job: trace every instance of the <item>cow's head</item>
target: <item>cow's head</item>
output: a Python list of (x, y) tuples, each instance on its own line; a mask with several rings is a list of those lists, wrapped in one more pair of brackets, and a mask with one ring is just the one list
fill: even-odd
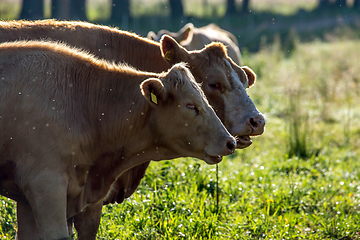
[(198, 51), (188, 51), (175, 42), (175, 40), (168, 36), (164, 35), (161, 40), (161, 48), (163, 56), (166, 60), (172, 64), (179, 62), (187, 62), (193, 75), (198, 83), (200, 83), (202, 88), (210, 103), (219, 117), (231, 134), (237, 136), (237, 148), (244, 148), (250, 146), (252, 142), (250, 137), (260, 135), (264, 132), (265, 120), (264, 116), (257, 110), (253, 102), (247, 94), (246, 89), (254, 85), (256, 78), (255, 74), (249, 67), (240, 67), (233, 62), (227, 55), (226, 47), (220, 43), (213, 43)]
[(148, 38), (155, 41), (160, 41), (163, 35), (168, 35), (175, 39), (178, 43), (179, 43), (188, 39), (188, 38), (192, 39), (193, 32), (195, 27), (194, 26), (192, 23), (187, 23), (186, 25), (177, 32), (171, 32), (169, 31), (164, 29), (159, 31), (158, 34), (155, 34), (155, 32), (151, 31), (148, 32), (147, 37)]
[(153, 113), (149, 121), (153, 128), (161, 138), (161, 143), (156, 143), (163, 145), (182, 156), (190, 156), (205, 160), (209, 164), (214, 164), (221, 161), (221, 157), (230, 154), (235, 150), (236, 144), (236, 140), (228, 132), (221, 122), (208, 102), (203, 92), (189, 71), (184, 64), (180, 63), (173, 66), (167, 73), (163, 73), (159, 79), (153, 78), (145, 80), (141, 85), (141, 89), (144, 96), (150, 105), (154, 108)]

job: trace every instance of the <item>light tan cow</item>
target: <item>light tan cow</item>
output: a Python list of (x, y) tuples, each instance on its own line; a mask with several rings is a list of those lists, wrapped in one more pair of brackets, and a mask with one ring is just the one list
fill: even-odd
[(222, 42), (227, 48), (228, 54), (231, 59), (240, 66), (241, 60), (241, 55), (237, 38), (231, 33), (223, 29), (212, 23), (202, 27), (196, 28), (192, 23), (188, 23), (176, 33), (165, 30), (160, 30), (156, 35), (152, 30), (148, 33), (147, 37), (152, 40), (159, 41), (164, 34), (168, 35), (174, 38), (180, 45), (184, 47), (188, 50), (199, 50), (208, 44), (212, 42)]
[[(168, 36), (164, 36), (160, 43), (149, 40), (130, 33), (107, 27), (83, 22), (74, 22), (45, 20), (32, 22), (24, 21), (12, 21), (0, 22), (0, 42), (22, 39), (34, 39), (49, 38), (62, 41), (86, 49), (100, 57), (117, 62), (126, 62), (142, 70), (157, 72), (165, 71), (174, 64), (180, 62), (187, 62), (197, 82), (202, 82), (201, 86), (210, 103), (231, 134), (237, 135), (237, 148), (244, 148), (250, 146), (252, 142), (250, 136), (261, 135), (264, 130), (265, 120), (262, 114), (258, 111), (246, 92), (246, 88), (254, 85), (256, 76), (249, 67), (240, 67), (233, 63), (231, 59), (227, 57), (225, 47), (219, 43), (213, 43), (198, 51), (187, 51)], [(119, 202), (120, 203), (134, 192), (141, 180), (149, 163), (149, 161), (129, 170), (120, 176), (113, 186), (114, 191), (109, 196), (105, 203)], [(97, 229), (89, 231), (89, 229), (99, 225), (100, 221), (102, 203), (95, 208), (93, 204), (92, 209), (83, 211), (75, 217), (75, 225), (78, 231), (79, 239), (95, 239)], [(95, 232), (92, 237), (88, 235)]]
[[(63, 239), (69, 237), (67, 226), (67, 218), (75, 215), (89, 204), (100, 202), (105, 198), (112, 184), (122, 172), (151, 159), (156, 161), (188, 156), (202, 159), (210, 165), (221, 161), (221, 156), (230, 154), (235, 150), (236, 141), (227, 131), (208, 103), (204, 94), (184, 64), (176, 64), (167, 72), (159, 74), (138, 71), (126, 65), (117, 65), (93, 57), (85, 53), (61, 44), (37, 41), (21, 41), (0, 44), (0, 111), (1, 115), (0, 158), (1, 163), (13, 162), (15, 166), (12, 182), (17, 186), (16, 190), (2, 184), (2, 189), (22, 192), (30, 205), (33, 215), (33, 229), (38, 228), (38, 235), (20, 235), (24, 232), (19, 228), (19, 239)], [(30, 213), (23, 217), (21, 212), (19, 219), (30, 219)]]

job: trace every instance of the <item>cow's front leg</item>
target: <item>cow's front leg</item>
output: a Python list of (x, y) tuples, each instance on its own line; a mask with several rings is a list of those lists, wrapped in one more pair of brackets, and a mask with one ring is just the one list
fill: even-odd
[(73, 228), (73, 221), (74, 221), (73, 217), (67, 219), (68, 230), (69, 236), (73, 236), (74, 235)]
[(67, 180), (64, 174), (59, 174), (58, 172), (45, 169), (28, 177), (26, 181), (28, 184), (23, 188), (32, 210), (39, 233), (40, 239), (52, 240), (55, 239), (68, 239), (69, 237), (67, 225), (66, 211), (67, 201)]
[(74, 216), (74, 224), (78, 234), (78, 240), (95, 240), (98, 230), (100, 224), (102, 208), (103, 205), (101, 200), (99, 203), (95, 204), (89, 205), (79, 213), (78, 214)]
[(29, 204), (26, 200), (22, 201), (17, 201), (17, 213), (18, 231), (15, 239), (18, 240), (36, 240), (40, 239), (39, 233), (36, 225), (32, 210)]

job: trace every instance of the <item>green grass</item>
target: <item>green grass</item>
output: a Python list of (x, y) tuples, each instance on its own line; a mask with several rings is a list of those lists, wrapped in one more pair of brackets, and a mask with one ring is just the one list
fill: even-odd
[[(360, 132), (359, 115), (359, 71), (357, 67), (357, 54), (360, 50), (359, 41), (340, 40), (330, 43), (298, 44), (290, 57), (286, 55), (280, 44), (265, 48), (257, 54), (245, 55), (244, 61), (259, 73), (259, 78), (254, 88), (248, 91), (260, 110), (267, 115), (267, 129), (263, 136), (254, 139), (253, 146), (228, 157), (219, 165), (220, 173), (220, 211), (216, 215), (215, 167), (190, 159), (180, 159), (175, 161), (162, 163), (152, 163), (147, 175), (137, 193), (124, 204), (105, 207), (101, 236), (105, 239), (119, 238), (134, 239), (155, 238), (160, 239), (360, 239), (359, 212), (360, 183), (359, 160)], [(291, 140), (306, 144), (305, 154), (290, 153)], [(291, 126), (298, 128), (298, 137), (294, 136), (294, 131), (290, 131)], [(114, 235), (107, 235), (113, 231)]]
[(0, 2), (0, 18), (1, 20), (6, 19), (6, 20), (13, 19), (18, 18), (16, 17), (20, 14), (21, 8), (20, 3), (9, 0), (3, 0), (1, 1)]
[[(244, 63), (254, 69), (258, 76), (255, 86), (248, 91), (258, 108), (267, 116), (266, 132), (253, 140), (253, 145), (244, 150), (238, 150), (232, 155), (225, 158), (219, 165), (219, 209), (217, 209), (216, 168), (191, 158), (152, 163), (136, 193), (122, 204), (108, 205), (104, 207), (101, 225), (97, 239), (360, 239), (360, 120), (360, 70), (358, 66), (359, 41), (333, 38), (333, 42), (293, 43), (290, 55), (277, 40), (272, 46), (263, 46), (259, 52), (254, 54), (244, 53)], [(0, 239), (14, 239), (16, 228), (15, 205), (13, 201), (0, 197)]]

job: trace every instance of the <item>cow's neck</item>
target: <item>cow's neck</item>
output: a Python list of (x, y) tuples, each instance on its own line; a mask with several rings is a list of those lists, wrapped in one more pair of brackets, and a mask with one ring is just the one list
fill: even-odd
[[(112, 88), (112, 95), (107, 97), (123, 99), (116, 105), (106, 105), (106, 102), (97, 104), (101, 107), (97, 111), (101, 110), (105, 114), (98, 113), (102, 118), (100, 126), (99, 138), (97, 142), (94, 146), (99, 146), (97, 150), (97, 157), (90, 167), (85, 185), (82, 199), (78, 203), (82, 204), (76, 209), (81, 209), (87, 204), (92, 204), (103, 200), (109, 191), (112, 184), (123, 172), (139, 164), (152, 160), (159, 160), (172, 159), (180, 156), (176, 153), (168, 149), (167, 145), (160, 141), (160, 136), (152, 125), (152, 120), (156, 115), (156, 111), (145, 99), (140, 92), (140, 81), (134, 79), (132, 82), (127, 82), (130, 80), (120, 81), (115, 85), (104, 82), (102, 86), (104, 89)], [(125, 91), (123, 84), (132, 85)], [(123, 98), (124, 92), (128, 94), (128, 98)]]
[[(146, 162), (150, 160), (158, 160), (171, 159), (179, 156), (166, 149), (162, 147), (156, 147), (152, 146), (151, 149), (145, 150), (138, 153), (129, 150), (121, 149), (117, 152), (107, 153), (99, 157), (94, 165), (90, 168), (87, 179), (84, 191), (83, 207), (87, 204), (94, 204), (98, 202), (103, 200), (107, 195), (111, 187), (111, 186), (120, 175), (127, 170), (139, 164)], [(78, 208), (81, 209), (82, 207)]]
[[(92, 161), (92, 165), (89, 169), (84, 191), (83, 205), (100, 201), (105, 198), (113, 182), (125, 171), (137, 165), (150, 160), (159, 160), (170, 159), (180, 157), (178, 154), (168, 149), (167, 145), (160, 141), (160, 136), (156, 131), (152, 124), (152, 120), (156, 113), (154, 108), (145, 100), (140, 91), (140, 83), (148, 77), (127, 78), (121, 77), (124, 80), (119, 80), (119, 75), (115, 79), (107, 78), (97, 89), (113, 89), (104, 95), (102, 92), (98, 93), (100, 97), (97, 101), (97, 108), (94, 109), (93, 115), (99, 116), (101, 120), (97, 119), (99, 132), (94, 135), (98, 136), (96, 143), (91, 146), (98, 157)], [(108, 102), (109, 97), (111, 99), (117, 99), (118, 104)]]
[[(98, 53), (100, 56), (108, 59), (110, 55), (119, 62), (125, 62), (143, 71), (155, 72), (159, 73), (168, 70), (171, 66), (162, 56), (160, 47), (160, 43), (149, 40), (138, 36), (134, 34), (118, 30), (111, 30), (117, 33), (110, 36), (108, 36), (112, 43), (110, 48), (103, 52), (104, 56), (100, 55), (103, 53), (99, 52)], [(106, 33), (111, 34), (111, 32), (109, 31)]]
[(156, 44), (150, 44), (147, 42), (139, 42), (139, 44), (135, 46), (141, 55), (140, 57), (138, 56), (131, 55), (132, 57), (132, 62), (128, 63), (131, 65), (132, 64), (139, 69), (146, 71), (155, 72), (159, 73), (167, 70), (172, 66), (162, 57), (160, 49), (160, 45)]

